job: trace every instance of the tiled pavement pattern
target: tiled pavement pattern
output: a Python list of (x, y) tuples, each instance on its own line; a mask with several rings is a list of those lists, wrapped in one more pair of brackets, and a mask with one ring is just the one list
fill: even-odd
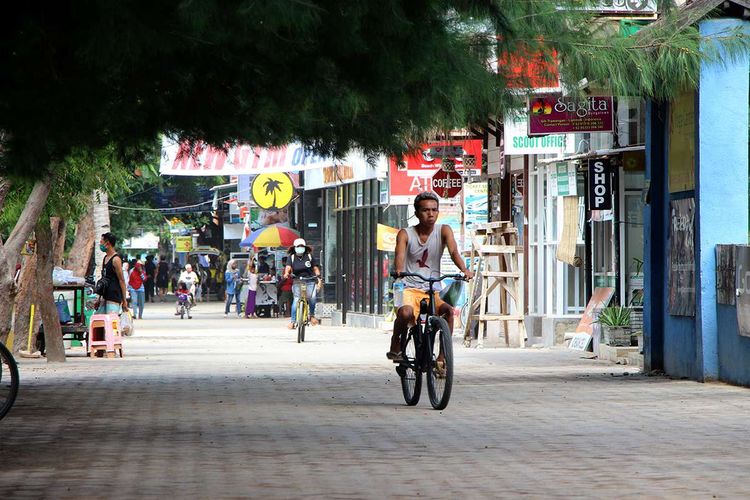
[(71, 357), (63, 366), (48, 366), (42, 361), (22, 360), (22, 391), (16, 406), (0, 425), (0, 498), (129, 498), (159, 496), (174, 498), (242, 497), (269, 498), (310, 497), (335, 498), (425, 497), (429, 498), (598, 497), (748, 497), (750, 493), (750, 390), (716, 384), (703, 384), (637, 375), (633, 369), (580, 358), (563, 350), (469, 350), (457, 346), (457, 379), (451, 404), (443, 413), (430, 410), (426, 393), (418, 408), (404, 407), (397, 378), (384, 357), (388, 336), (378, 331), (317, 327), (308, 332), (309, 342), (299, 346), (280, 320), (248, 320), (223, 317), (218, 304), (200, 304), (192, 321), (175, 319), (166, 306), (149, 305), (134, 337), (126, 339), (125, 358), (112, 360)]

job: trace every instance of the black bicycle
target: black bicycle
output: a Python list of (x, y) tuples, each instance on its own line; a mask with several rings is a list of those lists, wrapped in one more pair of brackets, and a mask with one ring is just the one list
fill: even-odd
[(15, 360), (11, 353), (1, 341), (0, 344), (0, 420), (6, 415), (13, 405), (17, 395), (19, 386), (19, 375), (17, 365)]
[(452, 389), (454, 367), (452, 345), (452, 333), (446, 320), (436, 314), (434, 299), (434, 284), (449, 278), (461, 280), (467, 279), (461, 274), (455, 275), (444, 275), (437, 278), (430, 278), (414, 273), (392, 273), (393, 278), (415, 277), (429, 283), (428, 299), (422, 299), (416, 325), (410, 328), (401, 336), (401, 348), (404, 358), (396, 368), (401, 380), (403, 395), (408, 406), (416, 405), (420, 400), (423, 373), (427, 373), (427, 386), (431, 404), (434, 409), (441, 410), (447, 407)]

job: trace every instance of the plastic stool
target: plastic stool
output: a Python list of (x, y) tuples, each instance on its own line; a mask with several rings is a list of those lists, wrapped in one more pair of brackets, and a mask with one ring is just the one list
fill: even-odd
[(87, 344), (87, 354), (93, 357), (100, 351), (104, 351), (109, 359), (116, 357), (116, 350), (120, 351), (120, 357), (123, 357), (122, 340), (119, 330), (119, 316), (115, 314), (95, 314), (90, 317)]

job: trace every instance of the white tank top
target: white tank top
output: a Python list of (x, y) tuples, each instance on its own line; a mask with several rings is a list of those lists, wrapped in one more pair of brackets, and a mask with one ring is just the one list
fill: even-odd
[[(408, 239), (406, 251), (405, 268), (405, 272), (410, 273), (417, 273), (427, 277), (436, 278), (440, 276), (440, 266), (444, 247), (441, 233), (442, 225), (436, 224), (432, 232), (425, 243), (421, 242), (414, 226), (406, 228)], [(429, 290), (429, 284), (417, 278), (408, 277), (403, 280), (405, 288), (415, 288), (425, 290)], [(441, 283), (436, 283), (433, 290), (442, 290)]]

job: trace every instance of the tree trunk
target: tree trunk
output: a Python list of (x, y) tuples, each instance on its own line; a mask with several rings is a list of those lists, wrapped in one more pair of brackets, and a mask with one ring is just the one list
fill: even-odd
[(75, 239), (71, 248), (68, 259), (66, 261), (66, 268), (73, 271), (74, 276), (85, 277), (88, 275), (90, 263), (96, 241), (95, 237), (93, 217), (93, 206), (91, 206), (79, 221), (76, 230)]
[(37, 181), (27, 201), (23, 211), (6, 241), (0, 244), (0, 342), (5, 342), (12, 326), (12, 311), (17, 289), (15, 281), (16, 266), (20, 259), (20, 253), (23, 245), (33, 230), (46, 203), (51, 187), (52, 177)]
[[(15, 337), (13, 348), (14, 352), (28, 349), (29, 324), (31, 303), (37, 304), (38, 300), (37, 296), (36, 269), (37, 263), (36, 254), (24, 257), (21, 274), (19, 279), (18, 288), (18, 293), (15, 300), (15, 318), (13, 326)], [(35, 306), (34, 326), (32, 330), (31, 349), (33, 353), (34, 346), (41, 321), (37, 306)]]
[(102, 263), (105, 254), (98, 247), (97, 243), (102, 234), (110, 231), (110, 223), (108, 199), (107, 193), (103, 191), (96, 191), (93, 196), (93, 220), (95, 269), (94, 275), (96, 279), (101, 275)]
[(36, 270), (39, 312), (44, 328), (47, 362), (65, 362), (65, 353), (60, 322), (55, 304), (52, 275), (56, 250), (55, 246), (59, 238), (60, 227), (65, 231), (65, 224), (61, 222), (59, 218), (52, 218), (42, 217), (36, 227), (37, 253), (37, 266)]
[(0, 178), (0, 210), (4, 205), (5, 199), (10, 189), (11, 185), (11, 181), (4, 178)]

